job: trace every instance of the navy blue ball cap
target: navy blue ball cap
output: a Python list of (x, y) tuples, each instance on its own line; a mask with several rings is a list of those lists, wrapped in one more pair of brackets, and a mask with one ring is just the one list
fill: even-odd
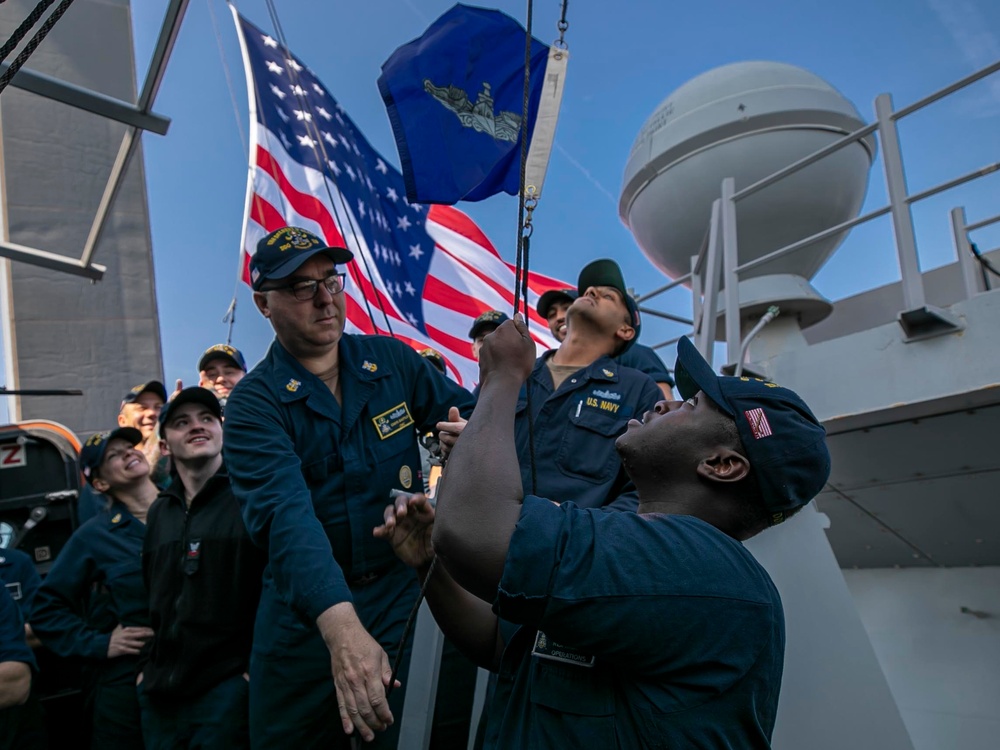
[(227, 344), (218, 344), (208, 348), (201, 357), (198, 364), (198, 368), (199, 372), (204, 370), (209, 362), (216, 359), (224, 359), (246, 372), (247, 368), (244, 356), (238, 349)]
[(424, 358), (443, 374), (446, 374), (446, 365), (442, 354), (436, 350), (428, 347), (419, 351), (419, 355)]
[(200, 386), (192, 386), (182, 390), (164, 406), (159, 415), (159, 435), (164, 438), (164, 431), (166, 426), (176, 413), (179, 407), (186, 404), (193, 403), (205, 406), (221, 421), (222, 415), (221, 405), (215, 393), (208, 389)]
[(678, 356), (674, 372), (677, 389), (685, 400), (702, 391), (723, 412), (733, 418), (764, 501), (772, 516), (772, 525), (784, 520), (786, 512), (808, 503), (822, 490), (830, 475), (831, 461), (825, 438), (825, 430), (805, 403), (794, 391), (758, 378), (718, 376), (690, 340), (685, 337), (678, 342)]
[(469, 338), (473, 340), (483, 333), (488, 333), (497, 328), (510, 318), (504, 313), (497, 310), (490, 310), (483, 313), (476, 318), (469, 332)]
[(121, 408), (128, 404), (136, 402), (140, 395), (145, 392), (150, 392), (160, 397), (161, 400), (165, 402), (167, 398), (165, 386), (159, 381), (153, 381), (142, 383), (132, 388), (125, 395), (121, 403)]
[(550, 309), (556, 304), (560, 302), (566, 302), (571, 303), (577, 299), (579, 295), (577, 291), (573, 289), (554, 289), (544, 292), (539, 298), (536, 307), (536, 311), (542, 319), (547, 319)]
[(133, 446), (137, 445), (143, 441), (142, 433), (138, 429), (130, 427), (120, 427), (113, 430), (96, 433), (85, 442), (80, 453), (80, 462), (81, 470), (89, 483), (93, 484), (93, 479), (102, 463), (110, 441), (119, 438), (126, 440)]
[(318, 254), (326, 254), (337, 266), (353, 260), (353, 253), (344, 247), (332, 247), (313, 233), (301, 228), (288, 226), (276, 230), (262, 238), (257, 244), (255, 253), (249, 263), (252, 288), (258, 292), (266, 280), (278, 280), (288, 277), (310, 258)]
[(600, 259), (591, 262), (581, 270), (578, 279), (578, 293), (581, 297), (588, 288), (604, 286), (613, 288), (619, 291), (622, 295), (631, 318), (635, 335), (617, 354), (621, 355), (639, 340), (641, 329), (641, 318), (637, 303), (628, 293), (620, 266), (617, 262), (611, 259)]

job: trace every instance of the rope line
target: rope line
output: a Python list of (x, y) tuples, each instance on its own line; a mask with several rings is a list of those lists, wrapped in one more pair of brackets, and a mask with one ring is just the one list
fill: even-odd
[(75, 0), (63, 0), (46, 20), (0, 78), (0, 93), (3, 92), (13, 78), (50, 31), (72, 4)]
[[(225, 54), (222, 39), (213, 5), (213, 0), (206, 0), (219, 54), (222, 64), (227, 87), (232, 105), (235, 119), (244, 153), (250, 158), (248, 138), (244, 130), (229, 66)], [(232, 297), (226, 312), (221, 322), (228, 325), (227, 331), (226, 344), (231, 345), (235, 323), (239, 289), (242, 282), (243, 268), (242, 247), (238, 257), (238, 271)], [(252, 200), (257, 201), (257, 195), (252, 193)]]
[[(537, 202), (533, 195), (528, 200), (526, 181), (526, 170), (528, 153), (531, 59), (533, 11), (533, 0), (528, 0), (526, 15), (524, 71), (522, 104), (518, 223), (518, 239), (516, 259), (514, 298), (514, 311), (515, 315), (519, 312), (521, 300), (524, 304), (524, 317), (526, 325), (530, 325), (528, 306), (529, 252), (532, 231), (531, 216)], [(526, 409), (528, 425), (529, 451), (529, 464), (532, 494), (537, 493), (537, 476), (534, 432), (533, 387), (530, 375), (526, 383)]]
[(992, 274), (1000, 278), (1000, 271), (994, 266), (989, 259), (983, 256), (976, 243), (969, 243), (971, 252), (980, 265), (980, 271), (985, 289), (989, 292), (992, 288), (987, 271)]
[[(526, 264), (523, 264), (526, 198), (526, 170), (528, 151), (528, 132), (530, 88), (530, 73), (533, 9), (533, 0), (528, 0), (527, 7), (522, 107), (521, 128), (520, 138), (521, 142), (519, 185), (518, 230), (515, 270), (515, 282), (513, 311), (515, 315), (520, 311), (522, 289), (526, 290), (528, 271)], [(523, 299), (525, 306), (525, 317), (527, 320), (527, 294)]]
[[(327, 180), (337, 186), (336, 178), (329, 169), (329, 159), (318, 125), (317, 114), (311, 102), (302, 94), (297, 92), (304, 89), (300, 84), (298, 73), (292, 66), (288, 66), (290, 78), (294, 80), (293, 94), (304, 112), (308, 112), (310, 117), (305, 120), (305, 127), (313, 143), (311, 147), (319, 162), (321, 171), (324, 177), (324, 187), (336, 220), (337, 214), (337, 202)], [(350, 230), (350, 235), (357, 246), (369, 280), (375, 290), (375, 301), (381, 313), (390, 336), (395, 337), (390, 320), (374, 282), (375, 277), (372, 273), (367, 257), (361, 250), (363, 237), (356, 226), (342, 191), (338, 189), (337, 193), (342, 214)], [(273, 0), (266, 0), (266, 5), (280, 43), (288, 59), (292, 57)], [(367, 295), (361, 294), (373, 329), (376, 329), (375, 318)], [(357, 258), (352, 262), (357, 263)]]
[(393, 662), (390, 682), (386, 689), (386, 699), (390, 695), (394, 688), (397, 676), (403, 657), (405, 644), (412, 629), (421, 604), (425, 598), (426, 590), (436, 567), (438, 558), (435, 556), (432, 560), (422, 583), (417, 600), (409, 615)]
[(9, 54), (14, 50), (24, 37), (38, 21), (54, 0), (40, 0), (36, 6), (15, 30), (9, 39), (0, 48), (0, 62), (5, 61)]

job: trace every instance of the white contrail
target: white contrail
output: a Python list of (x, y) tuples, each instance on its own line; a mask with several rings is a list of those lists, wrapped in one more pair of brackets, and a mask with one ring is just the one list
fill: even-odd
[(617, 207), (618, 202), (614, 195), (606, 188), (591, 174), (589, 170), (585, 167), (565, 150), (558, 142), (555, 145), (556, 150), (568, 161), (598, 190), (607, 197), (612, 204)]
[(402, 0), (403, 4), (412, 10), (421, 21), (424, 25), (429, 25), (430, 21), (427, 17), (416, 5), (412, 0)]

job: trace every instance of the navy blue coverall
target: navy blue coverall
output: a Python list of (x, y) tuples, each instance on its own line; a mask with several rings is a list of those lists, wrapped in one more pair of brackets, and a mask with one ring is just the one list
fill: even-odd
[(624, 432), (629, 418), (639, 418), (663, 397), (651, 378), (606, 356), (570, 376), (553, 393), (553, 381), (546, 362), (555, 353), (553, 349), (539, 357), (530, 376), (533, 436), (529, 435), (527, 385), (522, 386), (517, 405), (515, 428), (519, 461), (524, 491), (554, 498), (571, 498), (581, 507), (595, 508), (607, 506), (617, 510), (634, 510), (638, 504), (637, 495), (622, 466), (615, 447), (615, 439)]
[[(94, 517), (75, 531), (60, 553), (36, 595), (31, 624), (37, 636), (50, 650), (62, 657), (81, 657), (94, 668), (92, 747), (99, 748), (143, 748), (135, 682), (138, 657), (125, 656), (109, 659), (107, 655), (111, 632), (117, 625), (146, 627), (150, 625), (148, 599), (142, 578), (141, 559), (145, 528), (120, 502), (114, 502), (108, 512)], [(88, 605), (94, 593), (104, 589), (109, 619), (98, 624), (87, 620)]]
[[(32, 695), (25, 704), (12, 706), (0, 710), (0, 750), (44, 750), (47, 746), (38, 699)], [(32, 650), (26, 643), (23, 618), (20, 609), (9, 592), (10, 588), (0, 587), (0, 662), (21, 662), (31, 669), (33, 681), (37, 671), (37, 665)], [(9, 559), (9, 550), (0, 550), (0, 555)]]
[[(417, 435), (432, 430), (454, 405), (467, 417), (474, 403), (471, 394), (429, 367), (415, 351), (388, 337), (343, 335), (339, 344), (339, 374), (342, 403), (275, 340), (263, 361), (237, 385), (227, 402), (223, 452), (250, 537), (269, 554), (256, 622), (250, 670), (250, 737), (254, 748), (295, 748), (347, 746), (338, 712), (329, 653), (314, 622), (320, 614), (338, 603), (352, 601), (365, 628), (394, 660), (406, 620), (418, 594), (417, 578), (396, 558), (389, 544), (372, 536), (373, 528), (381, 524), (391, 489), (422, 492)], [(396, 724), (376, 736), (375, 747), (395, 747), (405, 689), (398, 689), (389, 698)], [(400, 674), (407, 676), (409, 643)]]
[(527, 496), (510, 543), (494, 609), (507, 621), (521, 625), (504, 650), (498, 684), (490, 709), (485, 745), (488, 750), (534, 750), (570, 748), (729, 748), (768, 750), (775, 719), (783, 665), (784, 621), (780, 598), (766, 571), (743, 545), (707, 523), (687, 515), (605, 513)]
[(648, 375), (657, 383), (666, 383), (673, 386), (674, 381), (666, 365), (652, 348), (636, 343), (616, 358), (620, 365), (630, 367)]
[(18, 605), (24, 622), (30, 622), (30, 614), (35, 596), (41, 584), (41, 579), (30, 556), (22, 551), (15, 549), (0, 549), (0, 582), (6, 587), (12, 598)]

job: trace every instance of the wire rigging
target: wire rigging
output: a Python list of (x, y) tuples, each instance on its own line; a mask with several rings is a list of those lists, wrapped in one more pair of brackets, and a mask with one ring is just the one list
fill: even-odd
[[(318, 125), (316, 113), (311, 102), (303, 95), (298, 72), (294, 66), (289, 65), (289, 76), (295, 81), (292, 91), (303, 112), (308, 112), (309, 117), (305, 119), (305, 129), (310, 133), (311, 147), (319, 162), (321, 171), (324, 177), (324, 188), (336, 217), (337, 211), (337, 202), (330, 188), (330, 182), (337, 186), (336, 177), (329, 172), (329, 160)], [(356, 226), (351, 212), (339, 187), (336, 192), (339, 199), (340, 211), (348, 226), (369, 280), (374, 290), (375, 301), (382, 315), (389, 335), (395, 338), (390, 318), (384, 306), (372, 273), (367, 256), (363, 251), (363, 237)], [(289, 61), (293, 57), (289, 47), (273, 0), (264, 0), (280, 43)], [(378, 331), (367, 294), (362, 295), (373, 330)]]
[[(226, 57), (221, 35), (213, 6), (213, 0), (206, 0), (211, 22), (223, 68), (224, 75), (243, 149), (250, 165), (249, 142), (242, 121), (229, 66)], [(221, 321), (228, 326), (227, 331), (226, 344), (230, 346), (236, 319), (236, 313), (238, 298), (238, 292), (242, 281), (243, 267), (243, 256), (242, 251), (239, 255), (239, 265), (232, 297), (226, 312)], [(252, 179), (253, 168), (248, 165), (249, 179)]]
[[(63, 0), (42, 25), (0, 77), (0, 94), (4, 91), (14, 77), (39, 45), (75, 0)], [(30, 27), (25, 28), (22, 33), (22, 28), (37, 12), (39, 17), (53, 0), (42, 0), (36, 8), (15, 32), (16, 36), (20, 31), (22, 39)], [(13, 37), (3, 46), (4, 51), (9, 46)], [(12, 46), (16, 46), (18, 39)]]
[(14, 50), (24, 37), (34, 26), (45, 12), (52, 4), (55, 0), (41, 0), (36, 6), (14, 31), (9, 39), (0, 48), (0, 62), (5, 61), (9, 54)]

